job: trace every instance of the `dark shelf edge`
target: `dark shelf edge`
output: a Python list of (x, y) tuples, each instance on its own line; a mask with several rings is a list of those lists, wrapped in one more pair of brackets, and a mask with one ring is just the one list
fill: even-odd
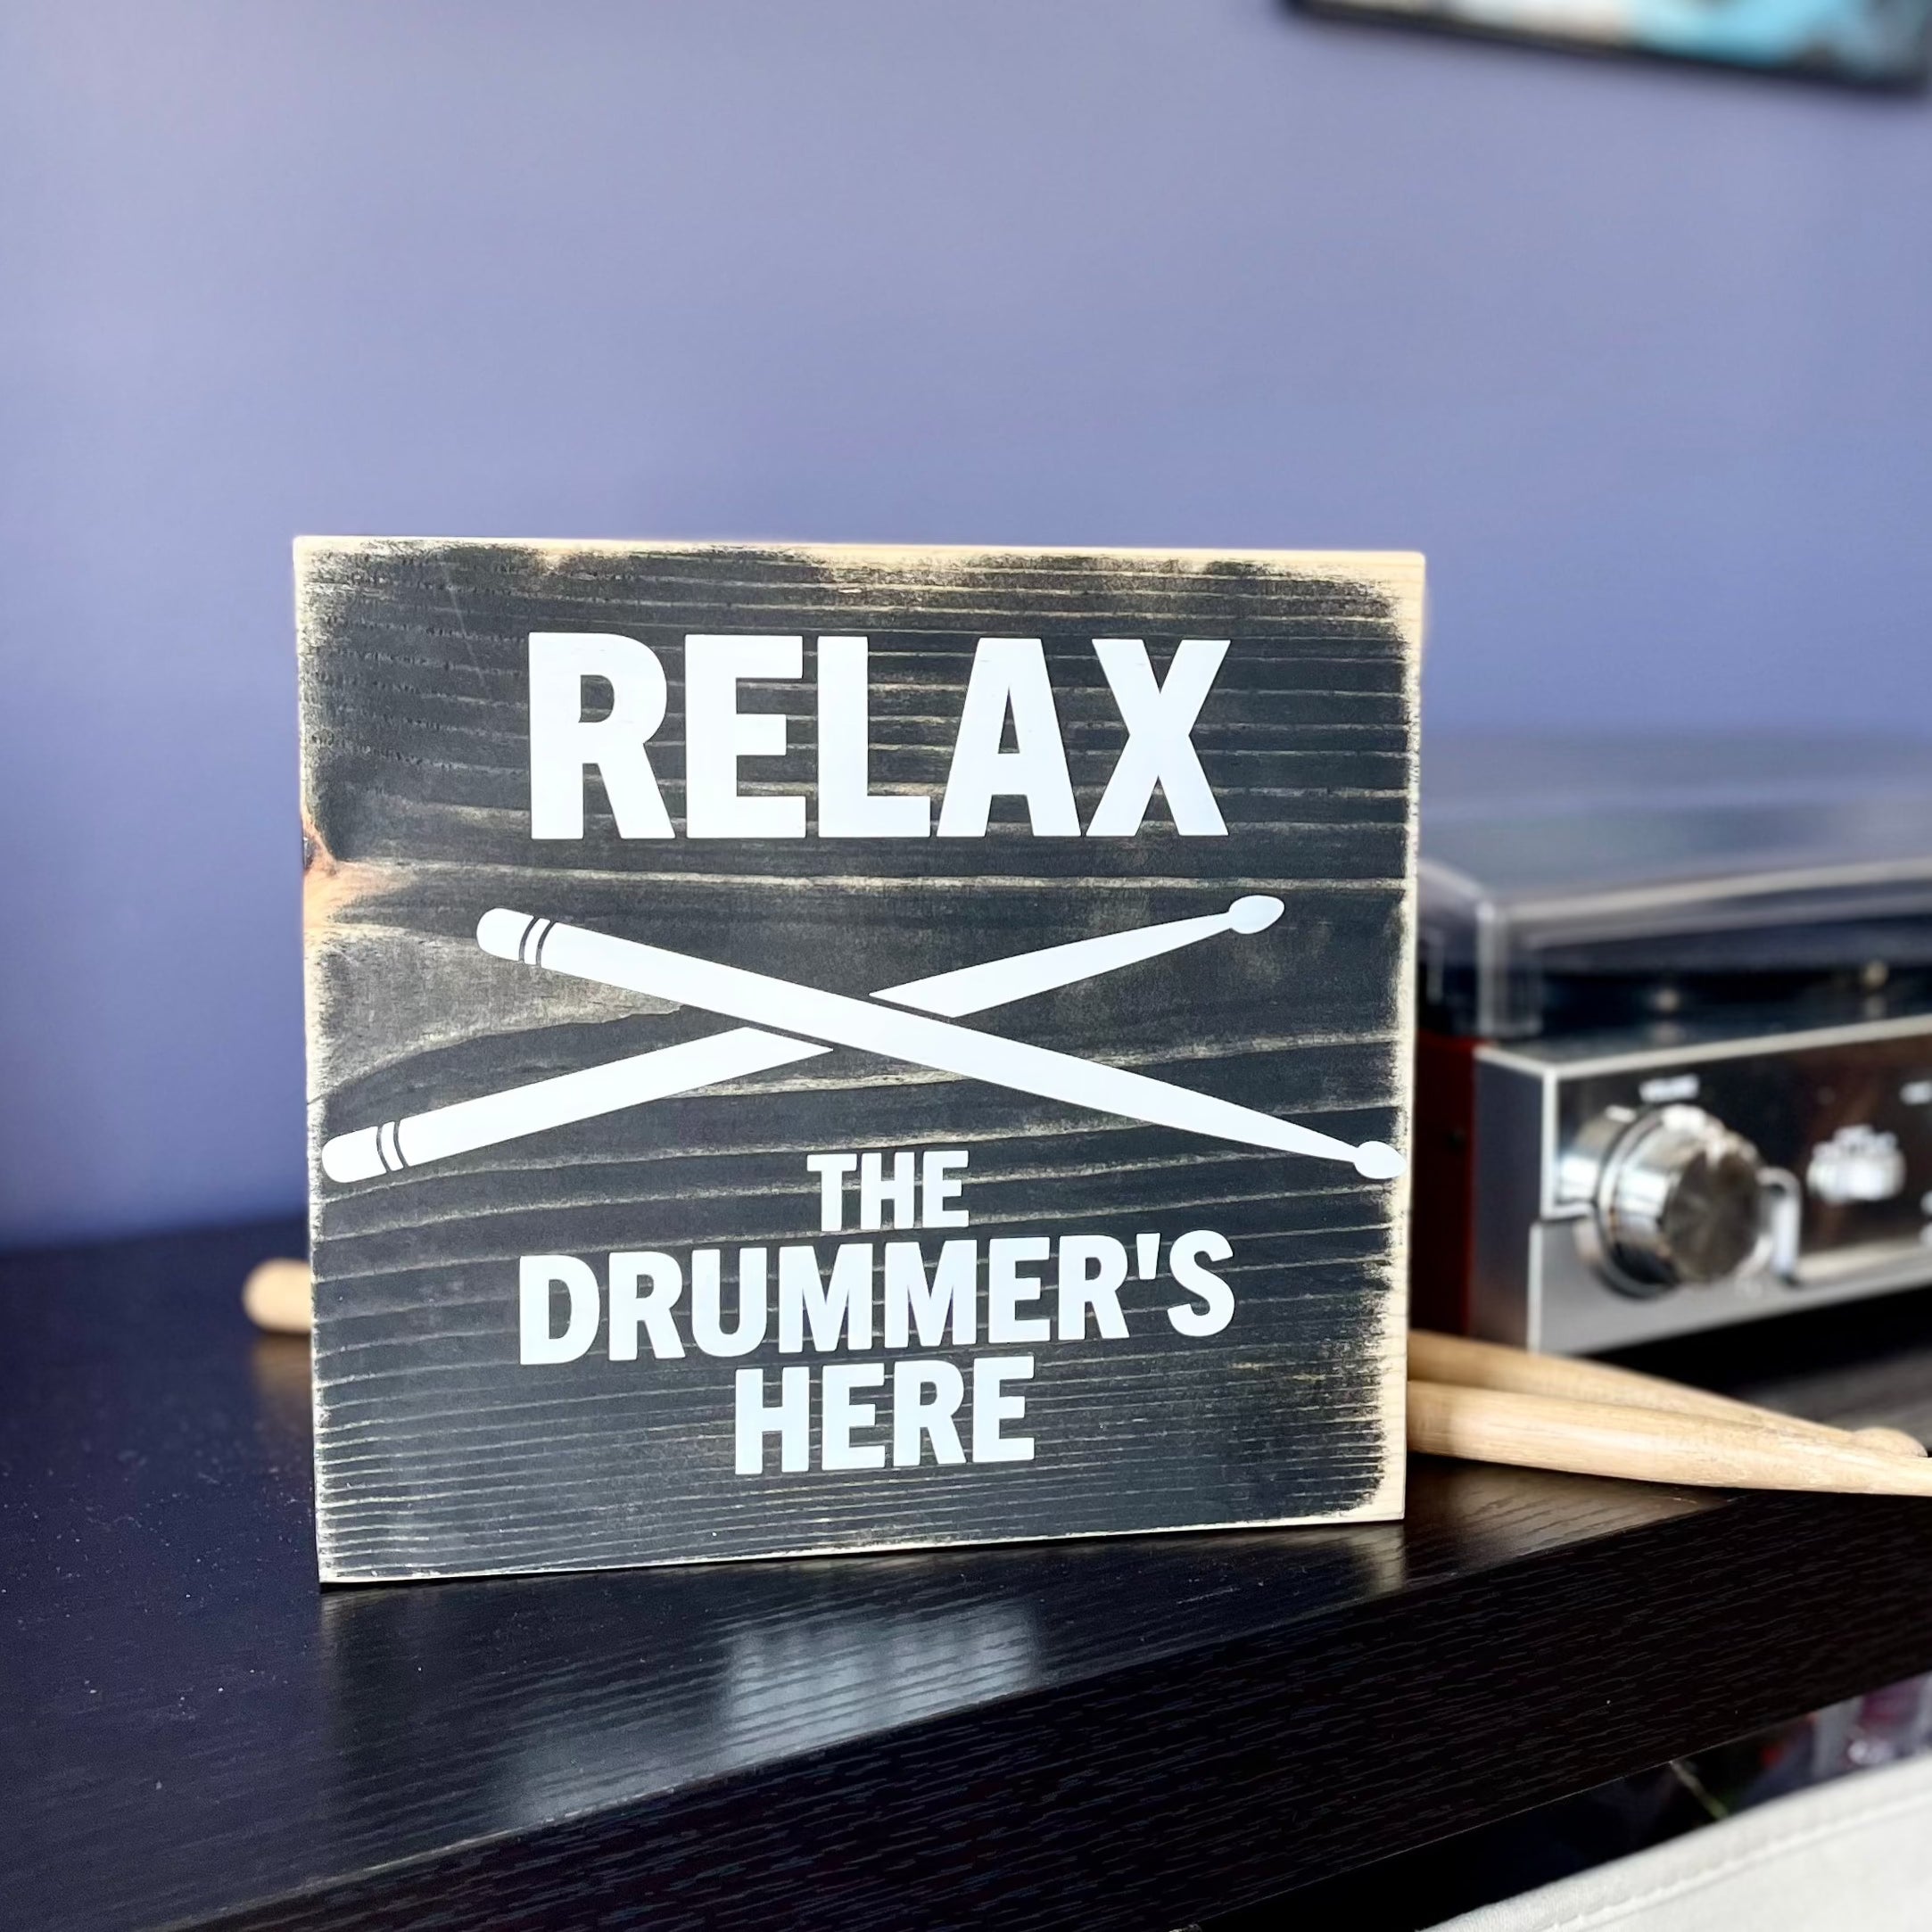
[(596, 1923), (731, 1928), (958, 1925), (997, 1911), (1005, 1927), (1168, 1925), (1235, 1909), (1723, 1739), (1932, 1664), (1932, 1512), (1912, 1499), (1755, 1494), (1367, 1605), (804, 1756), (775, 1770), (441, 1854), (210, 1921), (232, 1929), (377, 1927), (422, 1918), (445, 1927)]

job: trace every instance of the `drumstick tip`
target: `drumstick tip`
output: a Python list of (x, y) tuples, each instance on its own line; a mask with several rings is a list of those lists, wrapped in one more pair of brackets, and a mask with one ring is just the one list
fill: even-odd
[(1352, 1161), (1358, 1172), (1366, 1178), (1373, 1180), (1388, 1180), (1399, 1177), (1406, 1171), (1406, 1158), (1388, 1144), (1375, 1142), (1366, 1142), (1356, 1147)]
[(275, 1258), (260, 1262), (245, 1280), (242, 1295), (243, 1306), (250, 1319), (259, 1327), (272, 1333), (307, 1334), (312, 1330), (312, 1281), (308, 1262), (290, 1258)]
[(1251, 895), (1236, 899), (1228, 909), (1227, 917), (1231, 929), (1244, 935), (1256, 933), (1265, 929), (1277, 921), (1285, 910), (1284, 901), (1273, 896)]

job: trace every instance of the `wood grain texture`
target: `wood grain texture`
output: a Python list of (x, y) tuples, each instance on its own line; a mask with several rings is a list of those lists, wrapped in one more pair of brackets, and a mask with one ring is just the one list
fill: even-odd
[[(721, 1030), (724, 1021), (483, 955), (473, 937), (481, 912), (505, 904), (852, 996), (1007, 954), (1223, 909), (1239, 894), (1275, 894), (1287, 912), (1268, 934), (1175, 954), (978, 1018), (985, 1030), (1148, 1074), (1348, 1138), (1406, 1144), (1419, 560), (1411, 557), (853, 550), (354, 541), (300, 550), (313, 1150), (339, 1132)], [(543, 1568), (1391, 1514), (1399, 1508), (1404, 1183), (1115, 1119), (842, 1049), (821, 1059), (346, 1187), (314, 1176), (316, 1375), (324, 1575), (342, 1579)], [(1031, 1465), (734, 1476), (732, 1372), (833, 1358), (586, 1358), (540, 1370), (516, 1364), (516, 1257), (722, 1246), (821, 1245), (812, 1150), (967, 1148), (972, 1236), (1214, 1228), (1230, 1241), (1237, 1317), (1219, 1336), (1183, 1341), (1164, 1320), (1173, 1282), (1127, 1283), (1128, 1339), (1043, 1345), (1026, 1398)], [(1159, 796), (1133, 838), (1034, 838), (1019, 800), (998, 801), (985, 839), (689, 841), (683, 837), (682, 643), (690, 632), (802, 634), (805, 682), (746, 687), (745, 707), (788, 714), (788, 755), (744, 764), (746, 792), (813, 791), (815, 640), (822, 633), (871, 638), (873, 789), (941, 793), (977, 640), (1043, 637), (1080, 820), (1089, 819), (1127, 737), (1092, 647), (1095, 637), (1145, 637), (1158, 671), (1182, 636), (1234, 640), (1193, 735), (1229, 836), (1178, 837)], [(620, 839), (593, 777), (582, 841), (530, 838), (525, 640), (533, 630), (619, 632), (656, 648), (671, 680), (670, 712), (650, 753), (678, 838)]]
[[(251, 1329), (238, 1301), (244, 1276), (300, 1234), (280, 1225), (0, 1259), (0, 1506), (7, 1661), (0, 1688), (0, 1921), (26, 1932), (136, 1932), (191, 1927), (896, 1927), (1143, 1928), (1187, 1924), (1742, 1733), (1932, 1665), (1932, 1512), (1918, 1500), (1689, 1491), (1421, 1460), (1405, 1521), (1304, 1531), (1121, 1539), (901, 1556), (318, 1590), (314, 1576), (306, 1350)], [(1932, 1297), (1921, 1294), (1767, 1325), (1738, 1394), (1781, 1396), (1823, 1420), (1902, 1419), (1906, 1390), (1932, 1390)], [(1645, 1364), (1679, 1376), (1707, 1350)]]

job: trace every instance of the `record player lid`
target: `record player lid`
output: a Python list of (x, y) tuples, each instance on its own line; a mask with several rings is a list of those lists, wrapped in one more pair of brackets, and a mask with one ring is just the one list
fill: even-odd
[(1424, 747), (1421, 833), (1422, 954), (1425, 1019), (1452, 1031), (1499, 1038), (1798, 1002), (1811, 1018), (1932, 1001), (1932, 744), (1912, 739), (1761, 734), (1712, 736), (1433, 737)]

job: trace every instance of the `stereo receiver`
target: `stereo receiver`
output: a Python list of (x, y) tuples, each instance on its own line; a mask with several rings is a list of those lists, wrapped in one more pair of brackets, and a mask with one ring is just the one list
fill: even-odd
[(1428, 747), (1422, 829), (1421, 1001), (1416, 1136), (1415, 1320), (1550, 1352), (1587, 1353), (1932, 1282), (1932, 748), (1900, 742), (1731, 739), (1451, 741)]

